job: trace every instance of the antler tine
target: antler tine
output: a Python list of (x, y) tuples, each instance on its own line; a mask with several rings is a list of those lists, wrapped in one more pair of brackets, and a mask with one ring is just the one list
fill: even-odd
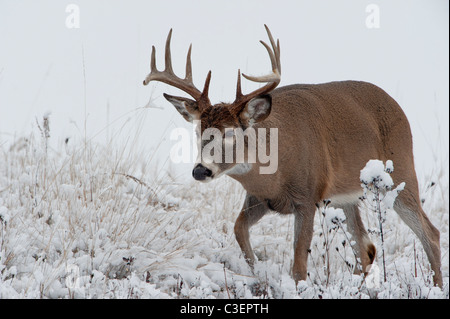
[(172, 29), (170, 29), (169, 33), (166, 40), (165, 49), (165, 71), (166, 71), (170, 74), (174, 74), (173, 71), (172, 67), (171, 54), (170, 45), (172, 33)]
[(189, 48), (186, 61), (186, 72), (185, 79), (190, 81), (191, 83), (192, 81), (192, 70), (191, 57), (192, 43), (189, 47)]
[(271, 82), (276, 80), (278, 75), (279, 78), (278, 70), (279, 70), (277, 63), (277, 60), (275, 56), (273, 51), (270, 48), (264, 41), (260, 41), (267, 50), (268, 53), (271, 61), (273, 73), (265, 76), (261, 76), (255, 77), (257, 76), (251, 76), (243, 74), (242, 75), (247, 79), (251, 81), (258, 82)]
[(243, 94), (242, 95), (241, 84), (241, 73), (239, 68), (238, 70), (238, 74), (236, 90), (236, 100), (238, 100), (242, 98)]
[(239, 105), (243, 105), (246, 102), (259, 95), (268, 93), (277, 87), (281, 79), (280, 47), (279, 40), (275, 42), (269, 29), (266, 24), (265, 26), (272, 48), (268, 44), (263, 41), (260, 41), (266, 49), (269, 55), (271, 61), (272, 69), (272, 73), (262, 76), (250, 76), (243, 74), (242, 75), (247, 79), (254, 82), (267, 82), (266, 85), (246, 95), (242, 95), (241, 89), (240, 78), (240, 73), (239, 71), (236, 98), (235, 103), (239, 103)]
[(156, 52), (155, 46), (152, 46), (151, 60), (150, 67), (151, 72), (146, 77), (143, 82), (143, 85), (148, 85), (148, 83), (152, 80), (152, 76), (157, 73), (161, 73), (157, 70), (156, 63), (156, 59), (155, 54), (156, 56), (155, 50)]
[[(276, 60), (279, 73), (281, 74), (280, 51), (280, 46), (279, 39), (277, 39), (277, 43), (275, 45), (275, 42), (271, 33), (267, 25), (264, 25), (267, 33), (269, 37), (270, 42), (274, 51), (275, 58)], [(265, 45), (266, 47), (267, 49), (267, 45)]]
[(192, 78), (192, 69), (191, 56), (192, 44), (189, 48), (186, 60), (186, 74), (184, 80), (175, 75), (172, 65), (170, 45), (172, 33), (172, 28), (170, 30), (166, 40), (165, 49), (165, 67), (164, 71), (159, 71), (156, 66), (156, 50), (154, 46), (152, 47), (152, 51), (150, 67), (151, 69), (150, 74), (148, 74), (143, 83), (146, 85), (151, 81), (160, 81), (183, 90), (190, 95), (197, 101), (208, 98), (208, 92), (211, 72), (208, 74), (203, 93), (194, 86)]
[(151, 71), (156, 70), (154, 71), (158, 71), (156, 65), (156, 59), (155, 54), (156, 56), (156, 51), (155, 46), (152, 46), (151, 64)]
[(270, 61), (271, 59), (272, 69), (273, 73), (265, 76), (259, 76), (259, 77), (242, 74), (245, 78), (251, 81), (258, 82), (271, 82), (280, 81), (281, 67), (280, 62), (280, 58), (279, 39), (276, 44), (270, 31), (266, 24), (265, 26), (266, 30), (272, 47), (272, 50), (264, 41), (260, 41), (266, 49), (269, 55)]
[(276, 54), (276, 58), (278, 67), (278, 70), (281, 76), (281, 66), (280, 49), (280, 42), (278, 38), (277, 40), (277, 49), (275, 53)]
[(202, 98), (208, 98), (209, 88), (209, 86), (211, 78), (211, 71), (209, 71), (206, 78), (203, 91), (201, 95)]

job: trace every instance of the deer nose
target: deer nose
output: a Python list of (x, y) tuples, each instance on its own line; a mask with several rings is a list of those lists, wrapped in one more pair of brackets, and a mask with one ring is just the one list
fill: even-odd
[(212, 171), (201, 164), (197, 164), (193, 170), (192, 174), (195, 180), (205, 180), (207, 176), (208, 177), (210, 177), (212, 175)]

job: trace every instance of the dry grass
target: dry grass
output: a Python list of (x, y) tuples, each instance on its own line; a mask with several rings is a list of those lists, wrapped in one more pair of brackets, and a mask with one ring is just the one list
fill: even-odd
[[(336, 229), (324, 236), (325, 229), (321, 215), (316, 213), (315, 233), (311, 248), (308, 280), (296, 287), (290, 275), (293, 253), (293, 218), (274, 214), (266, 216), (251, 229), (251, 240), (259, 259), (254, 274), (250, 272), (234, 239), (233, 225), (244, 199), (242, 187), (227, 177), (206, 185), (192, 181), (181, 183), (155, 164), (151, 154), (144, 150), (132, 151), (130, 146), (137, 142), (134, 135), (119, 147), (112, 143), (102, 146), (87, 140), (63, 142), (56, 150), (48, 147), (46, 130), (42, 124), (40, 133), (17, 139), (9, 146), (1, 143), (0, 194), (0, 298), (306, 298), (448, 298), (448, 182), (445, 164), (422, 184), (425, 209), (434, 224), (440, 229), (444, 279), (444, 291), (432, 287), (429, 265), (420, 243), (394, 212), (388, 212), (385, 229), (387, 280), (374, 292), (366, 288), (361, 276), (353, 275), (351, 269), (355, 259), (345, 233)], [(377, 226), (376, 216), (364, 209), (363, 218), (369, 229)]]

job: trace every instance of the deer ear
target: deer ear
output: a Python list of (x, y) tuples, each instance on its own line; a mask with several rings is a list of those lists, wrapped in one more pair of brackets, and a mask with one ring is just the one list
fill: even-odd
[(164, 97), (170, 102), (174, 105), (177, 110), (188, 122), (192, 122), (200, 117), (200, 112), (198, 108), (197, 102), (193, 100), (187, 98), (168, 95), (169, 94), (163, 93)]
[(259, 96), (249, 101), (244, 108), (240, 114), (240, 117), (243, 122), (248, 124), (249, 127), (253, 126), (254, 124), (262, 121), (268, 117), (271, 111), (272, 99), (270, 95), (262, 95), (264, 96)]

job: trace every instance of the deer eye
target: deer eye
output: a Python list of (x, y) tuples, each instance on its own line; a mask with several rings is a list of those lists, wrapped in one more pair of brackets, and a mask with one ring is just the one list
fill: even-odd
[(225, 132), (224, 136), (226, 137), (224, 138), (230, 138), (234, 136), (234, 129), (226, 129)]

